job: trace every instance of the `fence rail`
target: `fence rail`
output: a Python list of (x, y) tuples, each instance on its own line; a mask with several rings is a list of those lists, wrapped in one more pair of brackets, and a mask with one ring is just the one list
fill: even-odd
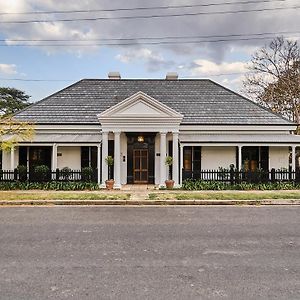
[(187, 171), (183, 169), (182, 172), (182, 176), (183, 180), (187, 179), (191, 179), (205, 181), (213, 181), (226, 182), (231, 184), (235, 184), (245, 182), (251, 183), (286, 182), (295, 182), (300, 183), (300, 170), (293, 171), (291, 170), (277, 170), (273, 169), (269, 170), (245, 171), (240, 171), (232, 169), (226, 170), (203, 170), (195, 172)]
[(50, 171), (44, 172), (35, 172), (34, 170), (20, 171), (17, 169), (13, 170), (0, 170), (0, 182), (19, 181), (40, 182), (59, 181), (63, 182), (72, 181), (77, 182), (81, 181), (88, 182), (98, 182), (98, 170), (94, 169), (89, 172), (84, 171), (80, 170), (63, 170), (58, 169)]

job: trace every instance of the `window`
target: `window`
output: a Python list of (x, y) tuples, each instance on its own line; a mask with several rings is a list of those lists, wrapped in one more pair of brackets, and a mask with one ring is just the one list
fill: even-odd
[(188, 146), (183, 148), (183, 175), (184, 179), (189, 178), (197, 179), (200, 175), (201, 169), (201, 147), (199, 146)]

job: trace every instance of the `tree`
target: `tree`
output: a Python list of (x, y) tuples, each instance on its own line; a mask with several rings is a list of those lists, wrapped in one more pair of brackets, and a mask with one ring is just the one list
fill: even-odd
[(7, 151), (8, 151), (16, 146), (18, 142), (23, 140), (25, 141), (31, 141), (34, 134), (34, 129), (33, 124), (25, 122), (23, 122), (13, 119), (10, 117), (0, 117), (0, 150)]
[(253, 100), (279, 114), (299, 124), (300, 124), (300, 51), (297, 41), (287, 40), (282, 37), (277, 37), (267, 46), (264, 47), (255, 52), (248, 67), (250, 71), (244, 82), (245, 91)]
[(22, 91), (14, 88), (4, 87), (0, 87), (0, 115), (8, 116), (26, 107), (30, 104), (28, 101), (30, 97)]

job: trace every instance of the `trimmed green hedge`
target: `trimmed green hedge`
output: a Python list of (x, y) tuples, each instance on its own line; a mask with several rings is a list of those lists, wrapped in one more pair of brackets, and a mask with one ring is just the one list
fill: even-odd
[(21, 182), (18, 181), (14, 182), (0, 182), (0, 190), (32, 190), (36, 189), (41, 190), (65, 190), (69, 191), (82, 190), (99, 190), (100, 188), (98, 184), (99, 183), (89, 182), (58, 182), (54, 181), (48, 182)]
[(295, 190), (300, 189), (300, 184), (295, 184), (292, 182), (286, 182), (266, 183), (243, 183), (231, 185), (227, 183), (223, 182), (213, 181), (204, 181), (188, 179), (183, 181), (182, 188), (184, 190)]

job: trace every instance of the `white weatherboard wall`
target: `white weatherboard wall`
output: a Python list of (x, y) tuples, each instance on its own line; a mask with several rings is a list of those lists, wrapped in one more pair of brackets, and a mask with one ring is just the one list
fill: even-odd
[(274, 168), (275, 169), (288, 168), (289, 166), (289, 147), (269, 147), (269, 165), (270, 169)]
[(201, 149), (201, 169), (204, 170), (216, 170), (220, 167), (227, 168), (229, 168), (230, 164), (232, 164), (236, 165), (236, 148), (234, 147), (217, 147), (203, 146)]
[(60, 152), (61, 154), (62, 155), (57, 157), (57, 167), (60, 169), (67, 167), (71, 168), (73, 170), (80, 170), (81, 168), (81, 147), (77, 146), (71, 147), (64, 146), (62, 147), (58, 147), (57, 151), (58, 155)]

